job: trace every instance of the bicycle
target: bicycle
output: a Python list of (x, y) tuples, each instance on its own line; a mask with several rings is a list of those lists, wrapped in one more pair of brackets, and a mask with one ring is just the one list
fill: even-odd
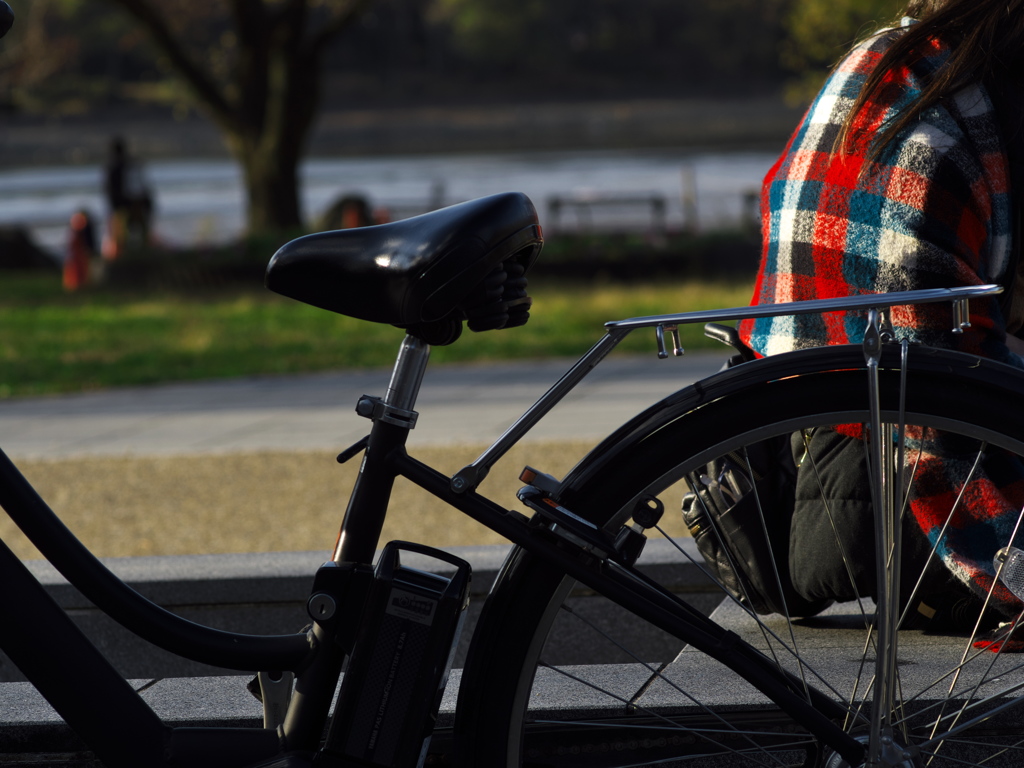
[[(974, 651), (972, 638), (936, 639), (899, 628), (899, 511), (912, 475), (898, 476), (924, 427), (956, 434), (980, 467), (983, 455), (1024, 455), (1024, 416), (1013, 406), (1024, 387), (1024, 373), (982, 358), (893, 342), (885, 313), (907, 304), (950, 302), (955, 330), (969, 318), (968, 303), (999, 293), (997, 285), (931, 290), (630, 319), (606, 324), (606, 334), (480, 457), (451, 477), (421, 463), (404, 450), (432, 344), (454, 343), (464, 322), (482, 332), (525, 323), (531, 306), (524, 277), (544, 242), (534, 208), (525, 196), (510, 192), (382, 226), (310, 235), (283, 246), (267, 266), (267, 287), (303, 302), (406, 329), (386, 395), (361, 397), (355, 410), (372, 421), (369, 434), (337, 458), (363, 458), (331, 560), (318, 570), (309, 602), (310, 627), (293, 635), (254, 638), (193, 625), (150, 603), (117, 580), (66, 529), (1, 452), (0, 503), (38, 548), (86, 597), (133, 632), (176, 654), (217, 666), (259, 673), (266, 713), (264, 729), (167, 728), (95, 650), (7, 548), (0, 545), (0, 646), (106, 766), (408, 766), (423, 765), (464, 608), (469, 568), (456, 557), (412, 544), (391, 542), (374, 562), (393, 481), (401, 476), (516, 544), (483, 608), (461, 680), (454, 732), (455, 756), (461, 766), (702, 765), (910, 766), (1014, 763), (1024, 741), (1014, 707), (1023, 702), (1024, 670), (1008, 654)], [(867, 598), (811, 622), (756, 614), (723, 587), (724, 605), (707, 617), (642, 569), (642, 553), (652, 538), (675, 542), (670, 522), (691, 477), (719, 457), (770, 437), (851, 422), (868, 426), (879, 562), (877, 610)], [(678, 325), (825, 311), (863, 312), (868, 327), (865, 344), (798, 351), (734, 365), (651, 406), (604, 440), (560, 481), (533, 468), (523, 470), (522, 508), (509, 509), (475, 490), (496, 462), (632, 331), (654, 328), (659, 357), (679, 356)], [(567, 668), (545, 658), (544, 641), (563, 616), (613, 645), (615, 664)], [(621, 611), (610, 627), (591, 627), (573, 602), (577, 589), (602, 595)], [(1008, 549), (991, 584), (1022, 592), (1014, 531), (991, 552)], [(650, 625), (670, 657), (655, 662), (625, 645), (639, 621)], [(401, 564), (407, 550), (429, 555), (447, 565), (446, 578), (415, 571)], [(968, 394), (951, 404), (950, 392)]]

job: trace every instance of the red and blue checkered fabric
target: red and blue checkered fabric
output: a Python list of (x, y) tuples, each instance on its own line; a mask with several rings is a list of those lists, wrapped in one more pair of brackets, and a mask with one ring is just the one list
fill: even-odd
[[(923, 113), (919, 122), (899, 135), (870, 162), (866, 160), (873, 136), (920, 96), (923, 85), (947, 56), (939, 43), (914, 65), (894, 70), (875, 99), (855, 117), (850, 145), (843, 154), (835, 149), (836, 138), (868, 76), (900, 30), (888, 30), (854, 49), (832, 74), (764, 182), (761, 201), (764, 244), (753, 304), (766, 304), (903, 290), (1001, 283), (1009, 260), (1011, 224), (1007, 159), (990, 98), (980, 85), (968, 88)], [(1024, 363), (1005, 346), (1005, 323), (996, 300), (972, 300), (971, 327), (964, 335), (954, 335), (948, 304), (892, 310), (898, 338), (966, 351), (1020, 366)], [(744, 340), (761, 355), (829, 344), (861, 342), (866, 321), (863, 312), (745, 320), (740, 329)]]
[[(901, 133), (872, 160), (867, 160), (873, 137), (920, 96), (923, 86), (948, 55), (938, 42), (914, 65), (893, 70), (874, 99), (856, 116), (846, 152), (836, 151), (836, 138), (866, 80), (900, 30), (886, 30), (855, 48), (832, 74), (766, 178), (762, 193), (763, 252), (752, 303), (765, 304), (905, 290), (1002, 283), (1010, 260), (1012, 222), (1008, 159), (990, 97), (981, 85), (969, 87), (923, 112), (919, 121)], [(913, 440), (908, 470), (916, 474), (909, 506), (921, 530), (951, 572), (982, 596), (993, 583), (993, 541), (1007, 542), (1024, 505), (1024, 466), (1015, 458), (994, 450), (976, 465), (976, 445), (963, 445), (960, 439), (933, 431), (925, 441)], [(964, 334), (952, 334), (952, 315), (947, 304), (893, 309), (892, 318), (898, 338), (973, 353), (1024, 368), (1022, 360), (1005, 346), (1006, 326), (997, 299), (971, 300), (971, 326)], [(744, 320), (740, 328), (743, 339), (762, 356), (828, 344), (861, 343), (865, 334), (866, 312)], [(1011, 617), (1021, 610), (1021, 603), (997, 584), (991, 601)]]

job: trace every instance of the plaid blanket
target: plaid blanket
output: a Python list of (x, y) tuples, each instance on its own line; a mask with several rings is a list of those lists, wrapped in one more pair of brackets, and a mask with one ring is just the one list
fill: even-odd
[[(924, 84), (946, 58), (946, 50), (937, 43), (913, 66), (894, 71), (879, 95), (854, 120), (851, 145), (842, 155), (833, 148), (838, 132), (871, 71), (900, 30), (882, 32), (853, 50), (830, 77), (763, 183), (761, 204), (764, 244), (753, 304), (763, 304), (903, 290), (1000, 283), (1009, 261), (1012, 220), (1008, 184), (1008, 163), (989, 95), (983, 87), (973, 86), (923, 113), (919, 122), (891, 143), (870, 164), (866, 159), (873, 135), (920, 96)], [(892, 318), (899, 338), (966, 351), (1024, 367), (1005, 345), (1005, 322), (996, 299), (971, 301), (971, 328), (964, 334), (952, 334), (952, 317), (947, 304), (894, 309)], [(761, 355), (835, 343), (859, 343), (863, 338), (865, 319), (863, 312), (747, 320), (739, 327), (744, 340)]]
[[(876, 99), (855, 117), (850, 147), (841, 155), (833, 145), (867, 77), (901, 29), (882, 32), (855, 48), (830, 77), (765, 180), (761, 199), (764, 245), (753, 300), (754, 305), (882, 292), (1002, 282), (1010, 257), (1012, 220), (1008, 161), (991, 100), (983, 86), (970, 86), (929, 110), (869, 162), (867, 158), (872, 137), (919, 96), (924, 85), (948, 55), (937, 41), (914, 65), (893, 71)], [(1007, 542), (1024, 502), (1024, 465), (995, 452), (972, 471), (973, 459), (956, 440), (934, 434), (911, 455), (918, 481), (909, 505), (922, 533), (927, 536), (950, 571), (979, 594), (985, 594), (994, 578), (992, 541)], [(898, 338), (977, 354), (1024, 368), (1022, 360), (1005, 346), (1006, 324), (996, 299), (971, 301), (971, 327), (963, 334), (952, 334), (952, 316), (947, 304), (893, 309), (892, 318)], [(863, 341), (865, 312), (745, 320), (740, 327), (742, 338), (760, 354), (768, 355), (801, 348)], [(1020, 602), (998, 585), (993, 596), (998, 607), (1011, 616), (1022, 610)]]
[(1024, 506), (1024, 467), (1019, 456), (989, 446), (979, 461), (980, 444), (975, 440), (930, 429), (925, 430), (911, 428), (908, 441), (906, 469), (913, 482), (909, 503), (914, 519), (949, 571), (982, 599), (991, 591), (991, 606), (1014, 619), (1024, 606), (999, 582), (993, 583), (995, 574), (994, 555), (1013, 535)]

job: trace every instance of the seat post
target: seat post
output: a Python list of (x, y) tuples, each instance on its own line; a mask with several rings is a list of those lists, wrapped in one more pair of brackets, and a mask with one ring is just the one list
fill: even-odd
[(407, 334), (400, 348), (384, 400), (386, 406), (413, 412), (430, 354), (430, 345), (418, 338)]
[(396, 473), (387, 458), (393, 450), (403, 446), (417, 418), (414, 408), (429, 357), (430, 345), (418, 338), (407, 335), (401, 345), (384, 400), (364, 396), (357, 406), (357, 412), (374, 422), (366, 444), (366, 452), (353, 488), (332, 557), (335, 562), (371, 563), (382, 531)]

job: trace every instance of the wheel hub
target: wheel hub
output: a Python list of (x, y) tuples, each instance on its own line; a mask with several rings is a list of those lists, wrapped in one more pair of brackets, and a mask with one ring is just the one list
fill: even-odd
[[(881, 747), (877, 762), (873, 764), (868, 764), (867, 759), (853, 767), (837, 753), (830, 750), (822, 764), (822, 768), (916, 768), (919, 764), (915, 759), (912, 751), (888, 735), (881, 737)], [(857, 740), (866, 746), (868, 742), (868, 735), (857, 736)]]

